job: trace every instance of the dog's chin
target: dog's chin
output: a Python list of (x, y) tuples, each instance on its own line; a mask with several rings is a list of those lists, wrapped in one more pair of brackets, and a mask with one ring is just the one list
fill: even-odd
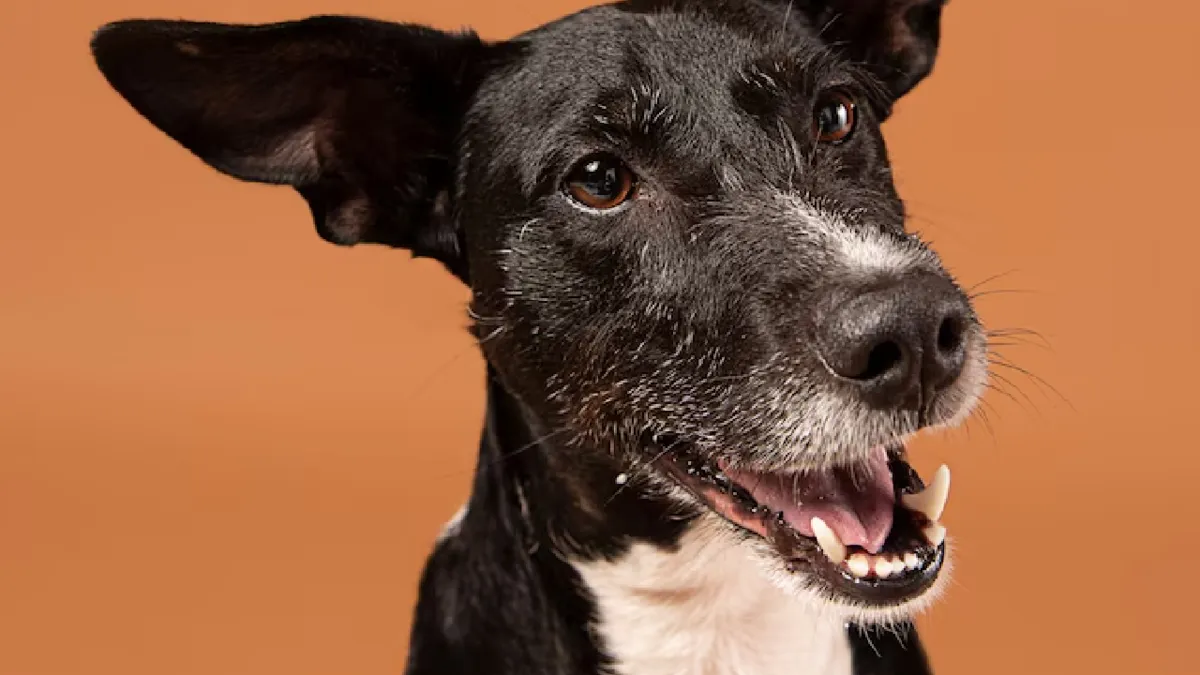
[(741, 548), (770, 583), (782, 593), (791, 596), (813, 608), (814, 613), (863, 626), (890, 626), (911, 619), (933, 605), (941, 596), (948, 583), (952, 569), (949, 538), (938, 547), (940, 559), (937, 569), (931, 573), (931, 580), (923, 590), (909, 595), (906, 599), (884, 602), (865, 600), (856, 594), (831, 588), (823, 573), (810, 569), (804, 570), (782, 556), (772, 544), (761, 538), (744, 536), (742, 531), (721, 520), (720, 524), (727, 535), (737, 538), (737, 546)]
[(794, 472), (760, 472), (736, 467), (720, 457), (710, 458), (679, 441), (659, 454), (654, 466), (676, 496), (701, 509), (706, 520), (719, 522), (730, 540), (752, 558), (780, 591), (813, 601), (822, 610), (859, 623), (885, 623), (908, 618), (936, 600), (950, 572), (945, 529), (939, 522), (948, 492), (949, 472), (943, 466), (927, 485), (908, 463), (902, 443), (874, 448), (859, 464)]

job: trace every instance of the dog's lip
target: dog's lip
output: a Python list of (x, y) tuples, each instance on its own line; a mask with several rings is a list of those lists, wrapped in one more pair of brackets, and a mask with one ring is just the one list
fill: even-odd
[[(885, 450), (896, 499), (891, 529), (878, 556), (857, 547), (839, 547), (840, 542), (830, 542), (826, 531), (820, 536), (808, 536), (787, 522), (781, 514), (757, 502), (748, 490), (715, 468), (716, 463), (703, 460), (684, 443), (674, 442), (669, 450), (660, 452), (656, 465), (712, 511), (744, 532), (766, 541), (791, 571), (805, 571), (828, 590), (863, 605), (890, 606), (914, 599), (932, 587), (941, 570), (945, 554), (945, 529), (937, 521), (945, 496), (945, 486), (936, 484), (949, 476), (941, 469), (929, 491), (919, 475), (907, 462), (902, 443), (890, 444)], [(930, 493), (940, 490), (940, 503), (929, 506)], [(921, 511), (933, 511), (933, 518)]]

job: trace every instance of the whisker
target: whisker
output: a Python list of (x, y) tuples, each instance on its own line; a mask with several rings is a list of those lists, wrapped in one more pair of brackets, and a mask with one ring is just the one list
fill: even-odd
[(638, 476), (638, 471), (642, 469), (651, 467), (665, 456), (677, 446), (681, 441), (677, 440), (662, 448), (664, 449), (649, 460), (644, 462), (639, 466), (634, 467), (629, 473), (624, 483), (620, 485), (616, 491), (608, 498), (602, 506), (606, 508), (618, 496), (633, 483), (634, 479)]
[(994, 413), (995, 409), (993, 405), (985, 399), (980, 399), (980, 406), (972, 413), (972, 417), (978, 418), (994, 441), (996, 439), (995, 430), (991, 423), (990, 412)]
[(1076, 410), (1075, 406), (1056, 388), (1043, 378), (1022, 367), (1016, 365), (1012, 361), (1000, 354), (994, 353), (989, 356), (989, 362), (993, 365), (999, 366), (1023, 374), (1036, 384), (1034, 386), (1044, 387), (1057, 396), (1060, 400), (1074, 411)]
[(968, 435), (968, 439), (973, 440), (970, 429), (974, 428), (970, 423), (978, 423), (983, 429), (985, 435), (995, 443), (996, 438), (994, 431), (991, 427), (985, 411), (979, 410), (978, 414), (974, 414), (969, 417), (966, 425), (964, 425), (964, 429)]
[(993, 383), (989, 382), (986, 386), (988, 389), (1006, 397), (1022, 408), (1024, 407), (1020, 400), (1016, 398), (1013, 394)]
[(468, 317), (474, 322), (478, 324), (496, 324), (503, 323), (504, 319), (503, 317), (489, 317), (478, 314), (473, 307), (469, 306), (468, 305), (467, 310)]
[(1036, 405), (1028, 395), (1018, 386), (1009, 379), (1002, 375), (991, 370), (989, 370), (989, 377), (996, 379), (1015, 390), (1030, 406), (1037, 413), (1037, 409)]
[(455, 351), (454, 355), (438, 366), (413, 388), (409, 396), (402, 400), (406, 402), (410, 401), (420, 394), (425, 393), (425, 389), (434, 381), (440, 377), (449, 368), (458, 362), (465, 356), (475, 350), (474, 345), (469, 345)]
[(1018, 271), (1014, 269), (999, 273), (986, 278), (981, 281), (977, 282), (966, 289), (968, 293), (974, 292), (986, 284), (1000, 279)]
[(1035, 346), (1041, 346), (1027, 341), (1002, 339), (1000, 340), (989, 339), (987, 343), (988, 347), (993, 348), (998, 348), (1002, 347), (1007, 348), (1012, 348), (1030, 345)]
[(1024, 294), (1032, 294), (1037, 291), (1027, 289), (991, 289), (972, 293), (968, 293), (968, 297), (971, 301), (975, 301), (985, 297), (997, 295)]
[[(548, 433), (511, 452), (502, 455), (497, 458), (485, 461), (481, 459), (476, 470), (482, 471), (490, 469), (531, 449), (550, 439), (568, 431), (568, 428), (564, 427)], [(441, 480), (462, 475), (469, 471), (454, 471), (454, 472), (432, 477), (435, 480)]]
[[(1033, 338), (1041, 343), (1037, 346), (1042, 346), (1053, 352), (1052, 346), (1047, 338), (1037, 331), (1029, 329), (1019, 328), (1012, 328), (1010, 329), (998, 329), (988, 330), (986, 334), (989, 339), (994, 337), (1015, 339), (1024, 338)], [(1026, 342), (1026, 344), (1039, 344), (1034, 342)]]
[(501, 334), (508, 327), (505, 325), (498, 325), (491, 333), (477, 341), (478, 345), (482, 345), (493, 339)]

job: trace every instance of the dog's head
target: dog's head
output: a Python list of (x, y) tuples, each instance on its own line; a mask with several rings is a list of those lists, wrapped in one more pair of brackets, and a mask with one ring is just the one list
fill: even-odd
[(146, 118), (215, 168), (241, 179), (293, 185), (310, 205), (320, 236), (339, 244), (382, 243), (438, 259), (471, 287), (474, 328), (494, 372), (545, 428), (565, 432), (562, 453), (589, 453), (621, 468), (620, 482), (707, 518), (717, 513), (784, 585), (868, 614), (908, 607), (930, 594), (944, 562), (944, 529), (938, 524), (949, 477), (941, 471), (927, 489), (904, 460), (902, 439), (924, 427), (956, 423), (971, 410), (984, 384), (984, 334), (969, 302), (928, 247), (906, 229), (880, 129), (896, 101), (929, 73), (936, 55), (942, 0), (633, 0), (586, 10), (501, 44), (421, 27), (335, 17), (256, 27), (134, 20), (105, 27), (94, 39), (93, 50), (106, 78)]

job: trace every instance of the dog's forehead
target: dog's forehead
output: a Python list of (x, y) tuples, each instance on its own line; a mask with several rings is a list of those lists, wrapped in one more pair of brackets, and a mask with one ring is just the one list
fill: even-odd
[(610, 59), (619, 63), (633, 53), (658, 68), (694, 66), (693, 70), (702, 68), (727, 70), (737, 66), (762, 47), (766, 35), (739, 29), (737, 25), (694, 12), (637, 12), (618, 7), (602, 7), (583, 12), (547, 26), (542, 30), (529, 35), (535, 50), (549, 60), (549, 65), (564, 59), (578, 58), (592, 51), (597, 60)]
[[(521, 40), (528, 46), (524, 75), (547, 85), (565, 87), (582, 100), (588, 92), (627, 86), (632, 80), (647, 79), (660, 87), (676, 84), (694, 91), (724, 91), (735, 74), (757, 61), (786, 54), (800, 60), (806, 52), (823, 52), (824, 46), (804, 22), (791, 15), (772, 11), (770, 7), (748, 4), (736, 16), (720, 16), (696, 7), (669, 8), (652, 11), (646, 7), (620, 5), (591, 8), (522, 36)], [(745, 14), (753, 8), (753, 19)]]
[(720, 15), (701, 5), (661, 6), (644, 4), (593, 7), (518, 37), (520, 57), (485, 89), (478, 100), (477, 116), (490, 121), (490, 133), (504, 129), (492, 145), (497, 152), (489, 159), (521, 166), (527, 185), (534, 177), (530, 174), (586, 123), (610, 121), (609, 114), (641, 107), (640, 113), (668, 127), (686, 122), (693, 146), (715, 146), (719, 139), (740, 131), (740, 142), (749, 145), (758, 133), (732, 94), (732, 88), (746, 72), (765, 64), (817, 62), (815, 55), (829, 56), (828, 50), (802, 20), (768, 6), (751, 3), (740, 5), (741, 13)]

